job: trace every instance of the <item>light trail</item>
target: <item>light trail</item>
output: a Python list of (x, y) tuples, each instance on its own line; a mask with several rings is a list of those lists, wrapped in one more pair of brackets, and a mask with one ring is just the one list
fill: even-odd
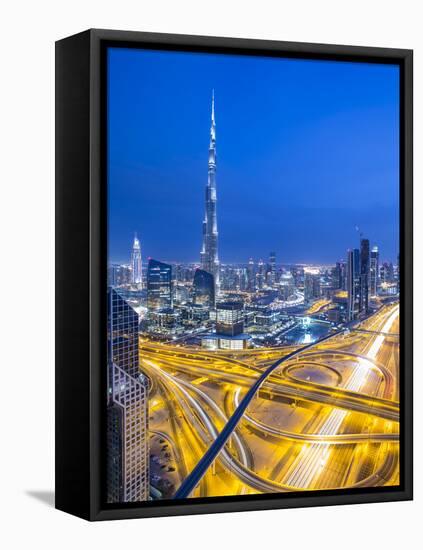
[(306, 345), (291, 353), (284, 356), (266, 369), (250, 388), (244, 397), (238, 408), (234, 412), (222, 430), (219, 435), (200, 460), (196, 466), (181, 485), (173, 498), (184, 498), (188, 497), (205, 474), (213, 461), (225, 445), (232, 432), (236, 427), (252, 399), (265, 381), (276, 369), (280, 368), (282, 363), (319, 344), (341, 334), (341, 330), (332, 334), (328, 334), (316, 342)]
[[(296, 441), (310, 442), (315, 441), (327, 445), (344, 445), (359, 442), (377, 442), (388, 441), (399, 442), (399, 433), (395, 432), (391, 433), (359, 433), (343, 434), (325, 435), (317, 433), (295, 433), (280, 429), (266, 424), (255, 419), (251, 416), (245, 413), (243, 419), (263, 432), (281, 438)], [(236, 409), (239, 405), (240, 387), (234, 394), (234, 403)]]
[[(330, 452), (330, 447), (321, 443), (315, 443), (310, 446), (304, 445), (294, 463), (289, 474), (288, 473), (286, 484), (300, 488), (305, 488), (310, 486), (314, 483), (327, 462)], [(344, 387), (349, 390), (358, 392), (365, 383), (369, 372), (372, 366), (371, 362), (364, 359), (360, 359), (358, 365)], [(320, 435), (335, 435), (338, 431), (343, 421), (348, 413), (345, 410), (335, 409), (330, 414), (319, 431)], [(375, 339), (367, 354), (368, 359), (375, 359), (377, 354), (384, 342), (385, 338), (385, 334), (379, 334)], [(381, 332), (388, 333), (392, 325), (400, 313), (398, 305), (390, 315), (385, 323)]]
[[(227, 418), (214, 401), (198, 388), (193, 386), (187, 382), (182, 380), (178, 380), (174, 377), (158, 368), (152, 361), (148, 361), (151, 367), (158, 371), (160, 376), (165, 378), (171, 382), (183, 395), (191, 407), (196, 411), (209, 434), (215, 440), (219, 433), (216, 427), (206, 412), (200, 405), (183, 386), (187, 387), (196, 394), (201, 396), (204, 400), (226, 424)], [(236, 472), (241, 479), (247, 482), (247, 484), (257, 488), (257, 480), (255, 475), (249, 468), (251, 464), (244, 445), (238, 434), (234, 432), (232, 436), (241, 459), (241, 462), (237, 461), (227, 449), (223, 449), (220, 460), (230, 472)], [(207, 445), (211, 442), (203, 431), (202, 434), (203, 443)], [(241, 491), (241, 495), (245, 493), (244, 486)], [(274, 490), (274, 486), (270, 486), (270, 490)]]
[[(334, 393), (336, 393), (336, 403), (338, 407), (371, 415), (395, 421), (399, 420), (399, 403), (379, 397), (362, 394), (343, 388), (328, 386), (298, 379), (282, 379), (271, 375), (263, 383), (264, 388), (271, 391), (276, 395), (289, 396), (313, 402), (328, 404), (334, 404)], [(195, 372), (202, 375), (207, 375), (221, 382), (227, 381), (236, 385), (251, 386), (251, 374), (247, 376), (234, 372), (230, 372), (217, 368), (198, 366), (189, 366), (173, 362), (167, 365), (155, 355), (151, 357), (163, 364), (163, 368), (168, 368), (186, 373), (191, 375)], [(372, 363), (372, 367), (380, 370), (380, 366), (368, 358), (368, 363)], [(366, 358), (356, 354), (347, 354), (343, 353), (340, 355), (350, 355), (355, 358)], [(321, 356), (327, 352), (321, 351), (316, 354)], [(301, 357), (311, 357), (313, 354), (305, 354)], [(327, 354), (339, 353), (335, 351)]]
[[(231, 353), (229, 357), (222, 354), (213, 355), (199, 350), (161, 345), (141, 345), (142, 361), (154, 369), (153, 378), (168, 386), (167, 391), (180, 407), (184, 424), (191, 428), (188, 441), (195, 440), (198, 446), (207, 448), (206, 455), (213, 456), (227, 472), (236, 476), (238, 484), (224, 494), (234, 494), (249, 487), (264, 493), (310, 490), (318, 488), (315, 482), (335, 449), (332, 445), (353, 445), (365, 442), (383, 443), (383, 460), (374, 473), (354, 483), (354, 478), (347, 483), (348, 487), (376, 485), (384, 485), (392, 481), (392, 472), (397, 463), (399, 433), (385, 432), (338, 433), (350, 410), (374, 416), (374, 423), (380, 422), (377, 417), (398, 421), (398, 402), (380, 397), (383, 387), (374, 389), (377, 372), (385, 387), (390, 374), (393, 382), (396, 378), (375, 360), (398, 315), (398, 307), (387, 309), (362, 323), (363, 327), (377, 326), (375, 333), (362, 334), (358, 339), (350, 335), (332, 340), (330, 347), (321, 341), (314, 343), (315, 351), (310, 351), (308, 346), (296, 349), (286, 355), (286, 349), (277, 349), (251, 354), (253, 364), (238, 360), (240, 356), (247, 358), (248, 354)], [(314, 418), (320, 421), (312, 434), (288, 432), (256, 421), (244, 412), (243, 419), (259, 430), (264, 445), (266, 433), (282, 438), (278, 445), (288, 445), (281, 440), (307, 441), (300, 453), (304, 453), (303, 472), (306, 477), (297, 482), (288, 479), (299, 455), (292, 464), (286, 462), (279, 474), (268, 475), (261, 465), (261, 447), (257, 456), (258, 462), (254, 464), (257, 441), (249, 447), (249, 431), (237, 426), (228, 410), (224, 413), (207, 387), (199, 388), (191, 378), (214, 380), (217, 375), (219, 382), (249, 387), (254, 392), (262, 384), (272, 397), (280, 394), (330, 406), (332, 411), (327, 417), (327, 406)], [(320, 360), (325, 356), (340, 364), (345, 361), (350, 375), (341, 386), (333, 387), (289, 377), (283, 378), (294, 365), (288, 366), (297, 351), (299, 358)], [(203, 496), (217, 494), (227, 482), (234, 483), (230, 476), (223, 484), (209, 472), (202, 481), (201, 473), (196, 479), (207, 483)], [(281, 377), (271, 374), (270, 369), (276, 367), (270, 357), (279, 355), (279, 363), (286, 361), (287, 367), (281, 371)], [(234, 397), (236, 409), (242, 409), (244, 398), (240, 387)], [(351, 413), (351, 428), (358, 432), (361, 417)], [(330, 462), (348, 455), (338, 448)], [(230, 452), (226, 445), (232, 437), (237, 452)], [(308, 483), (307, 477), (317, 461), (317, 472)], [(186, 492), (179, 489), (174, 498), (189, 496), (189, 488)], [(384, 347), (378, 360), (386, 364), (384, 357), (388, 348)], [(330, 483), (331, 471), (326, 469), (325, 484)], [(320, 450), (316, 457), (310, 453), (315, 448)], [(338, 344), (342, 344), (347, 351), (338, 351)], [(292, 443), (292, 448), (297, 451), (299, 443)], [(187, 452), (180, 441), (181, 454)], [(356, 368), (351, 367), (351, 359), (357, 362)], [(270, 439), (268, 444), (275, 444), (275, 439)], [(197, 470), (197, 458), (190, 456), (195, 462)], [(216, 444), (219, 439), (220, 455)], [(369, 392), (363, 394), (364, 385)], [(224, 423), (222, 433), (217, 432)], [(347, 348), (362, 352), (354, 353)], [(199, 485), (193, 484), (193, 490)]]

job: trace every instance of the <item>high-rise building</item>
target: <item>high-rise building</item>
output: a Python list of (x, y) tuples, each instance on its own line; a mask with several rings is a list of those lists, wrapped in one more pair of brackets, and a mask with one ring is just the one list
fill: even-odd
[(208, 272), (201, 269), (197, 269), (194, 276), (193, 285), (193, 300), (194, 304), (198, 305), (202, 305), (206, 306), (210, 308), (214, 307), (215, 303), (215, 291), (214, 278), (212, 274)]
[(244, 291), (248, 289), (248, 278), (247, 269), (243, 267), (242, 267), (237, 270), (237, 288), (239, 288), (239, 290)]
[(268, 264), (266, 281), (269, 286), (273, 286), (275, 284), (276, 276), (276, 253), (274, 252), (270, 252), (269, 257), (269, 262)]
[(214, 92), (213, 90), (212, 101), (211, 121), (208, 166), (208, 180), (206, 188), (205, 203), (205, 215), (203, 223), (203, 236), (202, 249), (200, 255), (202, 269), (213, 275), (215, 287), (215, 295), (219, 295), (220, 285), (220, 265), (218, 255), (218, 235), (216, 206), (217, 202), (216, 183), (216, 133), (214, 103)]
[(360, 251), (357, 249), (353, 249), (347, 251), (347, 295), (348, 299), (347, 304), (347, 320), (350, 321), (356, 319), (360, 311), (360, 300), (361, 280), (360, 257)]
[(304, 298), (306, 302), (316, 299), (320, 297), (321, 293), (320, 272), (316, 269), (304, 269)]
[(255, 266), (253, 258), (250, 258), (248, 264), (247, 273), (248, 289), (250, 292), (254, 292), (256, 288), (256, 277)]
[(256, 276), (256, 288), (260, 290), (263, 289), (265, 276), (264, 269), (264, 263), (262, 259), (260, 259), (258, 263), (258, 266)]
[(373, 246), (371, 250), (370, 257), (370, 287), (369, 291), (371, 296), (376, 296), (378, 292), (379, 278), (379, 251), (377, 246)]
[(380, 279), (381, 283), (390, 283), (394, 282), (394, 271), (393, 264), (390, 262), (383, 262), (383, 263), (380, 269)]
[(370, 254), (369, 239), (362, 238), (360, 242), (360, 279), (361, 283), (360, 296), (360, 312), (369, 313), (369, 289), (370, 267)]
[(333, 270), (332, 285), (334, 290), (346, 290), (346, 266), (345, 261), (341, 260), (341, 261), (336, 262), (335, 268)]
[(216, 332), (219, 334), (229, 336), (236, 336), (242, 334), (244, 327), (244, 317), (243, 304), (240, 302), (222, 302), (217, 304), (216, 309)]
[(173, 307), (173, 299), (172, 266), (170, 265), (153, 259), (149, 259), (147, 271), (147, 306), (149, 311), (156, 311), (162, 309), (168, 309)]
[(292, 266), (290, 270), (294, 280), (294, 283), (296, 287), (300, 287), (302, 283), (304, 276), (304, 269), (300, 267), (294, 266)]
[(284, 271), (280, 274), (279, 281), (279, 296), (283, 301), (287, 301), (290, 297), (294, 295), (295, 286), (294, 279), (290, 271)]
[(135, 233), (132, 251), (131, 256), (132, 278), (132, 283), (138, 285), (142, 288), (142, 259), (140, 242), (138, 238), (136, 233)]
[(146, 501), (149, 497), (149, 448), (148, 425), (148, 380), (139, 372), (138, 343), (138, 329), (139, 319), (136, 313), (119, 294), (115, 289), (108, 288), (108, 363), (107, 406), (107, 502), (112, 503)]
[(132, 283), (132, 269), (129, 265), (113, 264), (108, 265), (108, 286), (114, 287)]

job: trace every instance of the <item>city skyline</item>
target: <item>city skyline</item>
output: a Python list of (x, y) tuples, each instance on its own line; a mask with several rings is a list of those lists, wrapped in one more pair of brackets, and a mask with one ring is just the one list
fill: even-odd
[[(171, 61), (175, 66), (172, 78), (188, 77), (196, 64), (196, 56), (185, 54), (135, 51), (109, 52), (110, 73), (109, 113), (111, 136), (109, 152), (110, 226), (110, 260), (117, 262), (126, 261), (129, 235), (136, 231), (142, 243), (144, 257), (157, 257), (169, 262), (196, 262), (202, 237), (201, 228), (207, 158), (207, 136), (209, 132), (211, 90), (215, 81), (219, 145), (218, 206), (220, 259), (222, 263), (247, 263), (250, 256), (259, 259), (273, 249), (282, 263), (330, 264), (345, 257), (345, 247), (354, 244), (357, 226), (377, 244), (384, 259), (395, 261), (398, 251), (398, 178), (396, 73), (393, 67), (358, 64), (349, 67), (355, 75), (353, 79), (343, 63), (291, 60), (267, 60), (260, 74), (275, 77), (275, 92), (268, 98), (274, 110), (285, 76), (289, 85), (285, 95), (288, 101), (308, 77), (314, 76), (313, 89), (323, 95), (336, 77), (337, 89), (330, 96), (335, 106), (329, 105), (329, 97), (301, 97), (303, 113), (298, 101), (277, 107), (267, 137), (263, 131), (271, 113), (245, 88), (234, 89), (234, 74), (229, 79), (229, 85), (219, 81), (233, 67), (236, 75), (243, 77), (246, 68), (259, 68), (254, 59), (223, 59), (205, 54), (205, 66), (199, 74), (198, 97), (185, 96), (180, 87), (162, 89), (156, 81), (163, 75), (158, 69), (148, 87), (142, 87), (138, 74), (157, 57), (158, 68)], [(255, 201), (251, 201), (256, 183), (264, 190), (262, 179), (269, 184)], [(150, 97), (155, 83), (164, 106), (159, 113), (158, 98)], [(156, 229), (166, 222), (172, 230), (161, 236)], [(347, 94), (339, 79), (345, 72), (350, 90)], [(208, 65), (218, 70), (213, 78), (208, 75)], [(269, 175), (269, 162), (273, 162), (273, 179)], [(254, 224), (244, 222), (253, 215)], [(332, 158), (337, 152), (341, 156), (339, 161)], [(132, 110), (122, 105), (122, 97)], [(335, 147), (335, 137), (342, 143)]]
[[(399, 307), (401, 279), (396, 241), (398, 230), (398, 185), (396, 76), (384, 66), (295, 60), (241, 58), (123, 50), (117, 54), (109, 50), (109, 216), (107, 412), (107, 491), (109, 503), (394, 485), (399, 483)], [(383, 82), (388, 83), (385, 102), (378, 99), (379, 114), (371, 106)], [(254, 95), (243, 87), (243, 79), (254, 70)], [(146, 54), (152, 79), (138, 80)], [(113, 250), (124, 251), (123, 263), (112, 263)], [(217, 80), (221, 96), (211, 87), (206, 99), (204, 93), (211, 80)], [(208, 129), (204, 129), (202, 100), (208, 105)], [(194, 89), (189, 93), (189, 76), (197, 63)], [(157, 77), (170, 77), (175, 87), (165, 86)], [(181, 77), (188, 78), (183, 91), (176, 85)], [(280, 86), (287, 82), (293, 83), (289, 91)], [(238, 99), (228, 111), (228, 101)]]

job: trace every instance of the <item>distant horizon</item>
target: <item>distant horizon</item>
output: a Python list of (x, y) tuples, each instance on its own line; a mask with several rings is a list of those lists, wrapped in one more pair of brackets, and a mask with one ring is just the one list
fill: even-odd
[(221, 264), (247, 264), (250, 257), (267, 262), (270, 250), (275, 251), (278, 265), (333, 265), (346, 257), (347, 249), (360, 247), (358, 229), (371, 244), (379, 247), (380, 260), (397, 264), (399, 216), (399, 68), (391, 65), (191, 53), (109, 48), (108, 98), (109, 257), (111, 263), (129, 263), (134, 231), (140, 238), (144, 262), (150, 257), (169, 263), (200, 264), (201, 232), (204, 209), (210, 117), (211, 89), (215, 88), (217, 151), (217, 214)]
[[(332, 262), (322, 262), (288, 261), (280, 262), (276, 261), (275, 266), (290, 266), (294, 265), (299, 266), (303, 266), (328, 267), (335, 266), (337, 262), (343, 262), (347, 263), (347, 257), (340, 258)], [(159, 257), (151, 256), (145, 257), (142, 253), (142, 262), (144, 266), (151, 259), (165, 263), (172, 264), (194, 265), (196, 264), (200, 265), (200, 260), (192, 260), (185, 261), (164, 259)], [(130, 253), (127, 259), (117, 260), (109, 259), (109, 265), (130, 265)], [(248, 265), (249, 258), (245, 261), (233, 262), (228, 261), (224, 262), (220, 262), (221, 267), (227, 265)], [(385, 257), (379, 256), (379, 264), (388, 263), (392, 263), (393, 265), (397, 265), (397, 259), (383, 258)], [(261, 260), (266, 264), (269, 260), (268, 257), (262, 257), (257, 259), (253, 258), (255, 265)], [(354, 247), (358, 249), (360, 247)]]

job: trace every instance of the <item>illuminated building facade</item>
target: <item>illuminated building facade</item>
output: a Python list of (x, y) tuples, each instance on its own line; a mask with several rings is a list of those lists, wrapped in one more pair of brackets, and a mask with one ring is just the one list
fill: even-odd
[(265, 276), (264, 261), (260, 259), (258, 263), (257, 271), (256, 276), (256, 288), (260, 290), (262, 290), (264, 285)]
[(306, 302), (319, 298), (321, 294), (320, 275), (319, 271), (315, 269), (307, 269), (304, 273), (304, 298)]
[(274, 252), (270, 252), (269, 257), (269, 261), (267, 271), (266, 281), (268, 285), (268, 286), (272, 286), (275, 284), (276, 278), (276, 253)]
[(244, 327), (244, 307), (242, 302), (223, 302), (216, 305), (216, 333), (205, 335), (202, 339), (202, 347), (212, 350), (215, 349), (230, 349), (234, 350), (245, 349), (248, 345), (251, 338), (249, 335), (243, 333)]
[(149, 499), (149, 457), (148, 416), (148, 380), (139, 372), (138, 345), (138, 315), (115, 290), (110, 288), (108, 292), (108, 362), (107, 425), (107, 499), (109, 503), (143, 501)]
[(370, 255), (370, 296), (376, 296), (378, 292), (379, 274), (379, 251), (377, 246), (373, 246)]
[(346, 265), (344, 261), (337, 261), (335, 267), (333, 270), (333, 288), (336, 290), (346, 290)]
[(230, 336), (235, 336), (241, 334), (244, 328), (244, 317), (243, 304), (240, 302), (224, 302), (218, 304), (216, 308), (216, 332), (223, 335)]
[(163, 309), (171, 309), (173, 306), (173, 296), (172, 289), (173, 285), (172, 280), (172, 266), (168, 264), (152, 259), (150, 259), (148, 264), (147, 273), (147, 306), (149, 311), (153, 311)]
[(369, 313), (369, 289), (370, 267), (370, 251), (369, 240), (362, 238), (360, 242), (360, 270), (361, 274), (360, 278), (361, 282), (360, 297), (360, 312)]
[(360, 301), (361, 281), (360, 256), (360, 251), (357, 249), (348, 250), (347, 271), (347, 295), (348, 299), (347, 306), (347, 320), (350, 321), (357, 318), (360, 312), (360, 307), (361, 299)]
[(142, 289), (142, 259), (140, 242), (135, 233), (131, 257), (132, 279), (131, 283), (138, 285)]
[(115, 264), (110, 264), (108, 267), (108, 271), (107, 275), (108, 281), (108, 285), (113, 287), (128, 284), (132, 282), (132, 271), (131, 267), (127, 265)]
[(247, 288), (250, 292), (254, 292), (256, 288), (256, 279), (255, 266), (253, 258), (250, 258), (248, 263), (247, 272)]
[(219, 295), (220, 283), (220, 265), (218, 255), (218, 241), (217, 218), (216, 207), (217, 203), (216, 182), (216, 133), (214, 103), (214, 92), (213, 90), (211, 119), (210, 138), (208, 165), (208, 181), (206, 189), (205, 204), (205, 215), (203, 223), (203, 239), (202, 248), (200, 256), (201, 262), (201, 268), (205, 271), (212, 274), (214, 278), (215, 290), (215, 295)]

